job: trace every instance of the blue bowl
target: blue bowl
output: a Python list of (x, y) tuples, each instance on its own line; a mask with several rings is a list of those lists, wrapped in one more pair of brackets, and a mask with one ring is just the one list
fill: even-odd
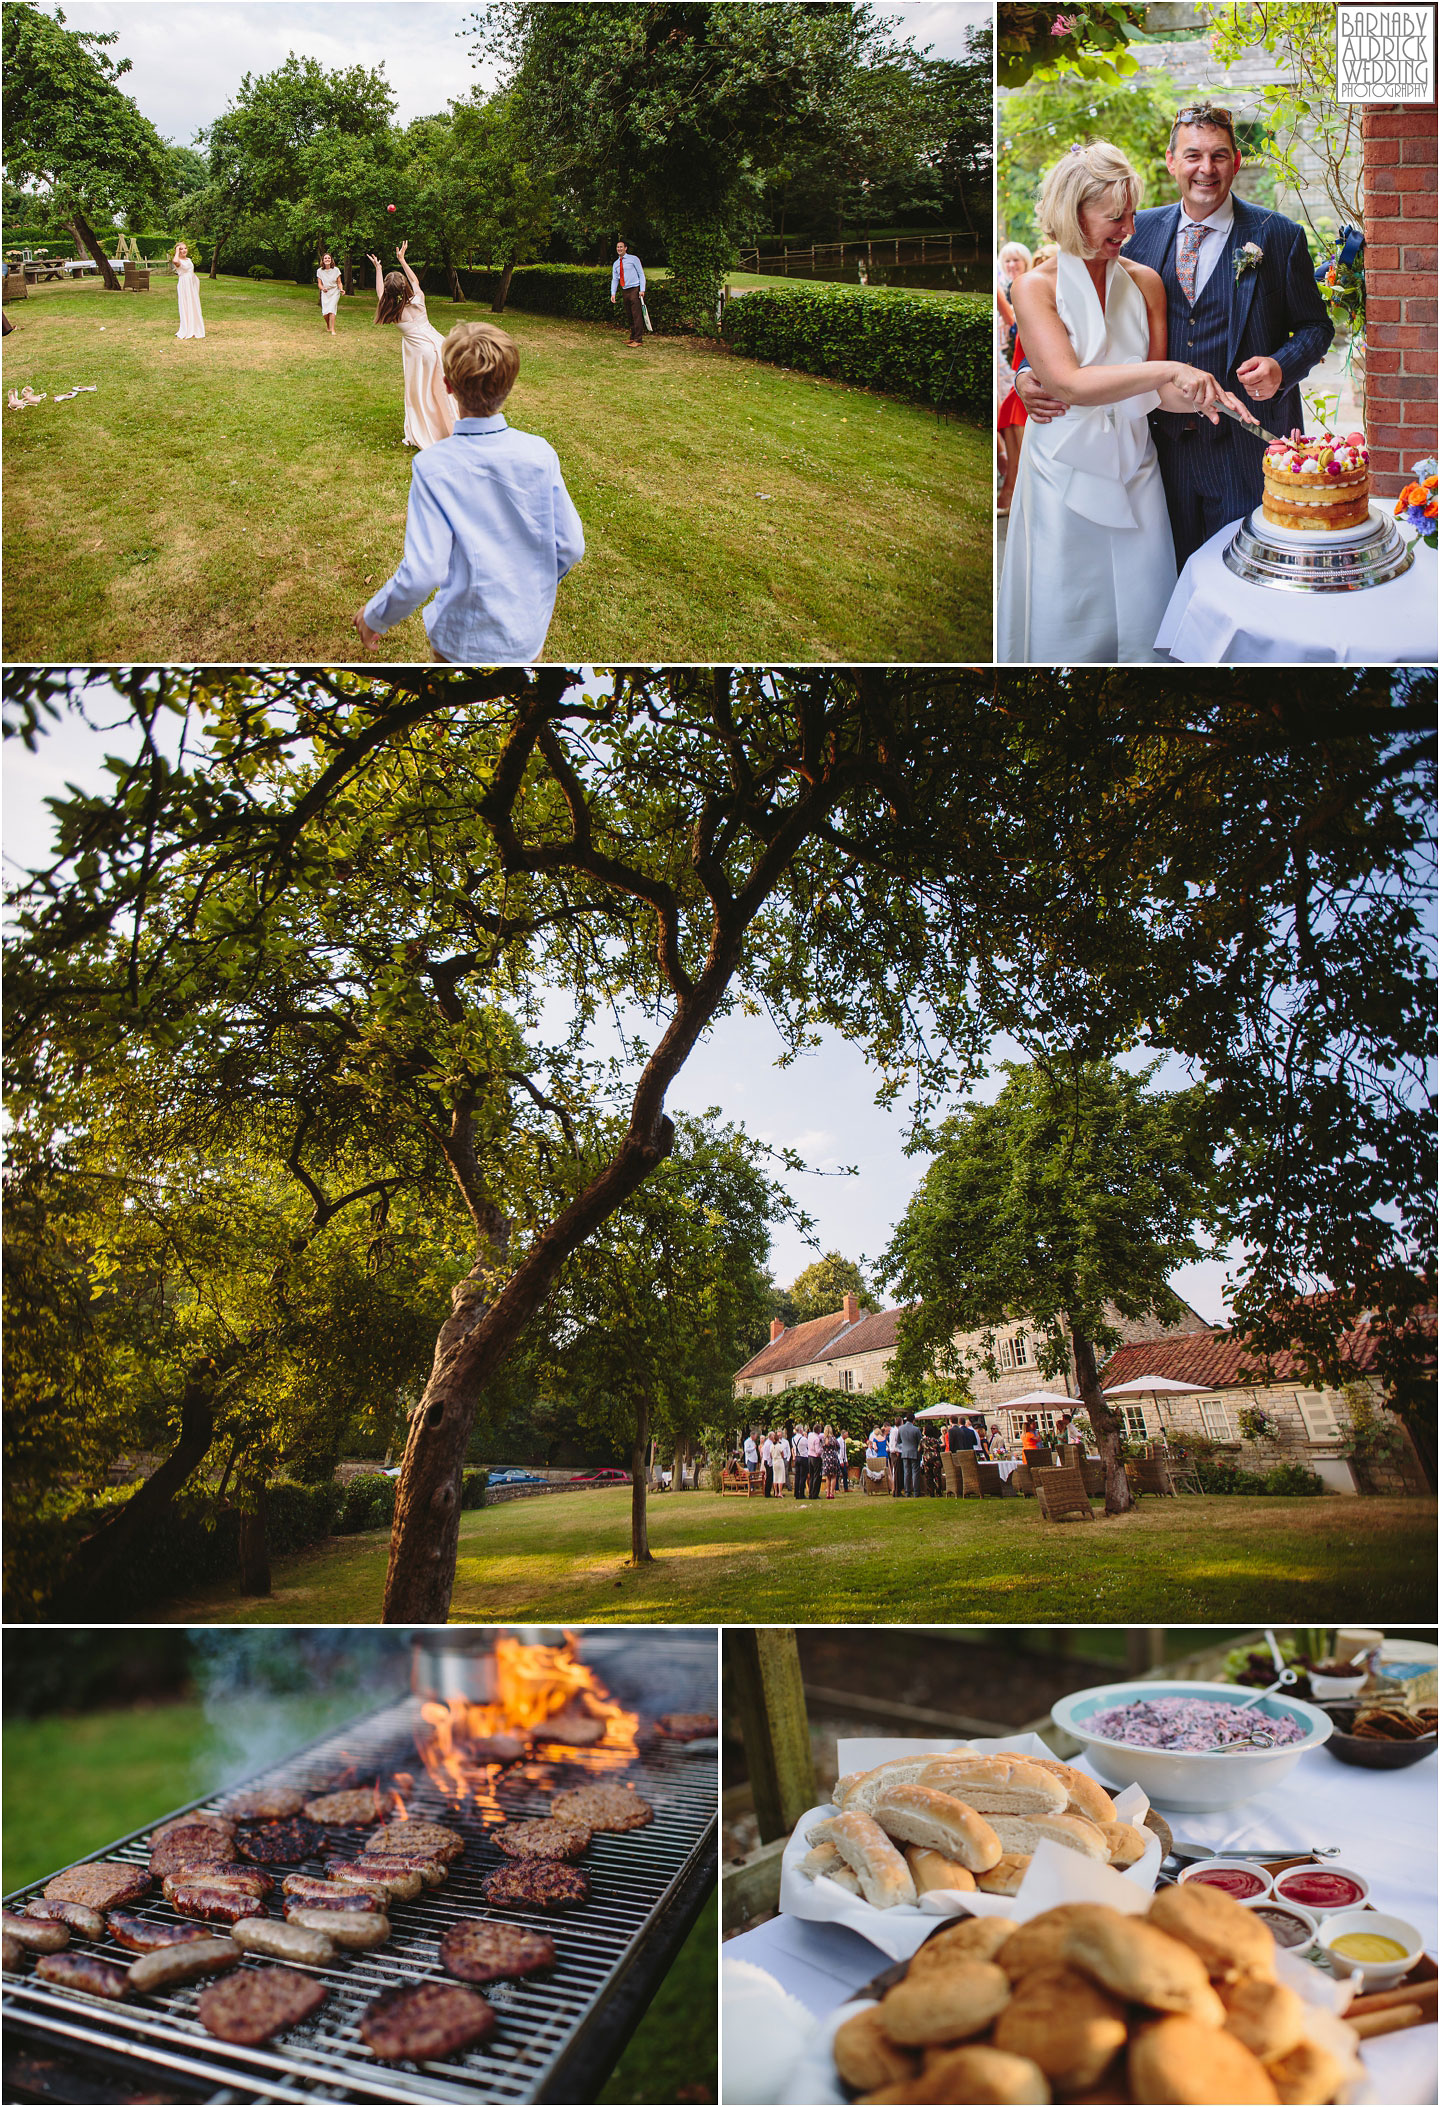
[(1230, 1807), (1274, 1786), (1287, 1775), (1305, 1753), (1324, 1744), (1332, 1731), (1329, 1717), (1316, 1707), (1287, 1695), (1269, 1696), (1249, 1708), (1250, 1718), (1287, 1718), (1305, 1728), (1305, 1739), (1267, 1750), (1253, 1748), (1208, 1752), (1176, 1751), (1133, 1746), (1091, 1733), (1086, 1722), (1097, 1713), (1145, 1699), (1184, 1697), (1234, 1704), (1253, 1694), (1233, 1684), (1183, 1681), (1143, 1680), (1096, 1687), (1069, 1695), (1052, 1706), (1053, 1721), (1080, 1743), (1090, 1764), (1112, 1788), (1138, 1783), (1154, 1804), (1198, 1813)]

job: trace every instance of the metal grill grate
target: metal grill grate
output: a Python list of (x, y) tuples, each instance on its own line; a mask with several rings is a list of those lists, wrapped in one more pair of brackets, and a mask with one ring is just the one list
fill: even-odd
[[(404, 1797), (412, 1816), (445, 1821), (465, 1833), (467, 1848), (442, 1887), (391, 1907), (392, 1938), (370, 1954), (344, 1952), (320, 1971), (331, 1993), (316, 2015), (264, 2047), (246, 2049), (219, 2042), (202, 2028), (194, 2009), (209, 1978), (139, 2004), (111, 2004), (26, 1978), (5, 1978), (4, 2017), (52, 2045), (135, 2060), (192, 2088), (229, 2100), (522, 2102), (552, 2096), (557, 2072), (608, 2004), (625, 2001), (628, 1976), (656, 1963), (655, 1942), (698, 1883), (710, 1884), (717, 1823), (716, 1747), (644, 1742), (636, 1762), (604, 1774), (633, 1786), (655, 1809), (652, 1824), (624, 1834), (596, 1833), (582, 1861), (591, 1889), (585, 1904), (553, 1915), (485, 1906), (480, 1883), (504, 1859), (487, 1835), (503, 1818), (548, 1812), (547, 1780), (556, 1790), (595, 1777), (596, 1765), (552, 1749), (498, 1778), (496, 1808), (456, 1807), (428, 1781), (414, 1751), (419, 1702), (408, 1698), (337, 1731), (282, 1763), (190, 1806), (215, 1807), (243, 1786), (281, 1783), (319, 1793), (345, 1768), (415, 1776)], [(556, 1943), (557, 1963), (542, 1976), (483, 1988), (501, 2023), (487, 2042), (461, 2055), (431, 2063), (378, 2065), (358, 2038), (357, 2024), (367, 2004), (383, 1990), (446, 1977), (438, 1962), (438, 1938), (453, 1921), (467, 1917), (493, 1918), (546, 1931)], [(670, 1685), (688, 1667), (695, 1671), (696, 1704), (714, 1705), (713, 1636), (648, 1632), (642, 1638), (587, 1634), (582, 1656), (604, 1677), (606, 1660), (624, 1660), (633, 1683), (652, 1665)], [(150, 1830), (183, 1808), (91, 1856), (148, 1862)], [(127, 1907), (162, 1921), (177, 1921), (170, 1905), (153, 1895)], [(129, 1963), (133, 1956), (113, 1945), (75, 1941), (77, 1949)], [(51, 1874), (6, 1898), (11, 1909), (42, 1892)], [(353, 1847), (358, 1832), (335, 1829), (326, 1851)], [(323, 1874), (323, 1854), (307, 1864)]]

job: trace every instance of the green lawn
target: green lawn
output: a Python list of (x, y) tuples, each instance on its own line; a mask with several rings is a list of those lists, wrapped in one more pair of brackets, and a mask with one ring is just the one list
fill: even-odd
[[(372, 327), (370, 298), (343, 300), (336, 340), (326, 337), (310, 290), (233, 278), (202, 282), (208, 338), (178, 343), (174, 282), (157, 276), (148, 295), (107, 295), (97, 279), (32, 289), (4, 346), (5, 386), (52, 394), (93, 382), (99, 392), (17, 413), (6, 409), (5, 655), (12, 660), (164, 658), (227, 662), (347, 658), (360, 650), (350, 618), (399, 561), (412, 454), (404, 444), (399, 332)], [(562, 584), (545, 655), (569, 663), (638, 660), (952, 660), (990, 657), (990, 434), (908, 404), (740, 358), (709, 342), (655, 337), (635, 356), (617, 329), (512, 312), (503, 321), (520, 345), (523, 368), (507, 414), (554, 443), (586, 530), (587, 558)], [(429, 649), (419, 613), (388, 634), (379, 657), (423, 661)], [(436, 298), (432, 317), (441, 329), (489, 310)]]
[[(227, 1774), (219, 1765), (214, 1735), (201, 1704), (188, 1702), (17, 1720), (4, 1728), (4, 1888), (7, 1892), (153, 1820), (160, 1812), (217, 1788)], [(718, 2061), (715, 2019), (715, 1980), (718, 1922), (712, 1897), (599, 2097), (609, 2107), (630, 2103), (714, 2100)], [(292, 1746), (299, 1747), (356, 1709), (353, 1690), (331, 1700), (287, 1701), (286, 1716), (294, 1726)]]
[[(627, 1570), (629, 1492), (622, 1489), (514, 1502), (463, 1515), (453, 1618), (462, 1622), (738, 1621), (762, 1622), (1304, 1623), (1431, 1619), (1435, 1603), (1435, 1501), (1428, 1499), (1150, 1498), (1125, 1518), (1054, 1525), (1043, 1523), (1033, 1502), (875, 1501), (854, 1494), (831, 1505), (667, 1494), (650, 1501), (653, 1566)], [(341, 1540), (274, 1564), (275, 1594), (263, 1603), (222, 1591), (170, 1607), (180, 1621), (371, 1622), (378, 1616), (389, 1538), (379, 1533)]]

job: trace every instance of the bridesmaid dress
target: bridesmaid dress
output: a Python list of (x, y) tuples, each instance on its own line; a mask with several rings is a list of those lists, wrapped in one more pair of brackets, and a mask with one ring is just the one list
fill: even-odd
[(322, 317), (336, 314), (338, 310), (339, 291), (343, 275), (337, 266), (327, 270), (322, 269), (316, 272), (321, 291), (321, 311)]
[(198, 282), (193, 261), (187, 257), (177, 261), (177, 282), (179, 321), (180, 325), (176, 333), (178, 339), (203, 339), (206, 333), (201, 308)]
[(452, 435), (457, 415), (453, 399), (444, 388), (441, 355), (444, 338), (428, 320), (423, 293), (414, 292), (397, 319), (402, 342), (405, 411), (404, 442), (421, 450)]

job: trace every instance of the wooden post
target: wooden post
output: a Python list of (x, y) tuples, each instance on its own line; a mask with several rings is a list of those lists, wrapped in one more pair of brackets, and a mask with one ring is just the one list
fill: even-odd
[(1164, 1666), (1165, 1632), (1163, 1628), (1131, 1628), (1126, 1634), (1128, 1674), (1139, 1677), (1148, 1671)]
[(795, 1632), (791, 1629), (733, 1629), (726, 1637), (726, 1650), (761, 1840), (764, 1844), (788, 1835), (800, 1818), (817, 1800), (807, 1714)]

